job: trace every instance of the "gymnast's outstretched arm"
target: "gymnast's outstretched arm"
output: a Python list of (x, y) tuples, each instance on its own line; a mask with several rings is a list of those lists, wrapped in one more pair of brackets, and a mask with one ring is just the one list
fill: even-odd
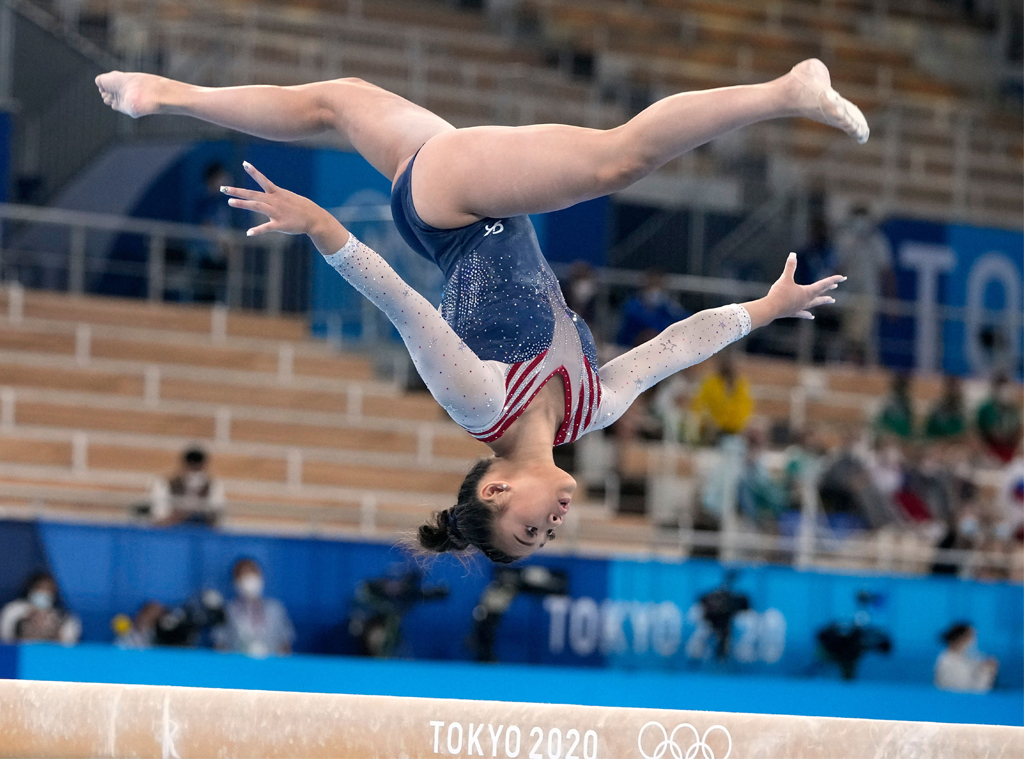
[(221, 188), (230, 197), (229, 204), (269, 216), (270, 220), (248, 231), (251, 236), (272, 232), (308, 235), (329, 264), (386, 315), (399, 332), (419, 373), (432, 395), (457, 423), (470, 430), (487, 429), (500, 414), (505, 400), (505, 364), (495, 361), (483, 361), (466, 345), (425, 298), (406, 284), (381, 256), (360, 242), (326, 211), (308, 199), (277, 187), (247, 162), (243, 167), (262, 188), (263, 192), (234, 188)]
[(703, 361), (756, 328), (764, 326), (778, 318), (790, 317), (813, 319), (809, 309), (835, 301), (827, 292), (836, 288), (846, 277), (832, 276), (811, 285), (801, 286), (794, 281), (797, 259), (795, 253), (791, 253), (782, 274), (764, 298), (739, 305), (735, 304), (703, 311), (670, 326), (658, 336), (611, 361), (600, 369), (602, 400), (597, 419), (590, 430), (607, 427), (619, 418), (641, 393), (675, 373)]

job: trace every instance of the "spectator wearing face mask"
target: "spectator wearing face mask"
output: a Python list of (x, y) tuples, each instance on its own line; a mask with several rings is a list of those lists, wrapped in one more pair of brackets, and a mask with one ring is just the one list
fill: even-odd
[(672, 324), (691, 315), (676, 303), (665, 289), (665, 275), (658, 270), (650, 270), (645, 275), (644, 285), (640, 291), (626, 303), (623, 309), (622, 323), (617, 339), (618, 345), (635, 347), (655, 337)]
[(897, 295), (891, 246), (888, 239), (871, 218), (870, 210), (866, 206), (858, 205), (852, 211), (850, 217), (836, 236), (835, 249), (835, 261), (838, 273), (846, 275), (848, 279), (843, 285), (848, 304), (843, 315), (842, 330), (848, 356), (851, 360), (874, 363), (877, 357), (876, 334), (876, 318), (882, 297), (893, 298)]
[(233, 651), (256, 657), (290, 654), (295, 632), (286, 610), (282, 603), (276, 599), (263, 597), (264, 577), (259, 563), (251, 558), (242, 558), (235, 563), (232, 573), (236, 595), (225, 607), (225, 623), (213, 631), (214, 645), (220, 650)]
[(961, 622), (953, 625), (940, 636), (946, 647), (937, 659), (934, 670), (934, 682), (937, 688), (948, 691), (975, 693), (986, 693), (992, 690), (998, 670), (998, 661), (991, 657), (985, 657), (978, 651), (976, 631), (968, 622)]
[(1004, 463), (1012, 461), (1024, 435), (1022, 424), (1021, 391), (1020, 387), (1011, 382), (1005, 373), (999, 372), (993, 376), (990, 395), (977, 410), (977, 425), (979, 435), (987, 451)]
[(65, 608), (54, 579), (48, 572), (40, 571), (30, 575), (19, 598), (6, 604), (0, 612), (0, 642), (9, 643), (36, 641), (48, 641), (71, 645), (77, 643), (81, 634), (81, 624), (78, 618)]
[(962, 384), (958, 377), (948, 374), (943, 381), (943, 392), (940, 398), (931, 409), (927, 417), (925, 427), (925, 435), (930, 439), (938, 441), (956, 441), (962, 439), (967, 429), (967, 423)]
[(150, 494), (150, 515), (154, 522), (164, 525), (170, 525), (186, 522), (215, 526), (221, 518), (225, 502), (223, 486), (209, 475), (207, 468), (208, 457), (201, 448), (190, 448), (184, 452), (179, 470), (166, 480), (160, 479), (154, 482)]
[(1003, 480), (997, 502), (998, 510), (998, 521), (996, 525), (996, 536), (999, 542), (1004, 544), (1012, 542), (1017, 544), (1024, 543), (1024, 458), (1017, 457), (1005, 470), (1003, 474)]
[(906, 439), (913, 437), (915, 430), (914, 410), (911, 395), (910, 377), (905, 374), (897, 373), (892, 376), (890, 393), (885, 398), (876, 420), (876, 427), (880, 434)]
[(581, 261), (576, 261), (571, 268), (569, 279), (564, 283), (563, 292), (568, 306), (588, 323), (593, 323), (596, 318), (596, 310), (598, 290), (598, 282), (593, 269), (588, 263)]

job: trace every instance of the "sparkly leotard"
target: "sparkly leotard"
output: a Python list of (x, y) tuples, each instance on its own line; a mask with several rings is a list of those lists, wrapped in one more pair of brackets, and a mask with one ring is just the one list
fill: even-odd
[(565, 415), (553, 441), (555, 445), (574, 441), (587, 432), (606, 427), (620, 417), (640, 393), (675, 372), (699, 362), (749, 332), (751, 322), (745, 307), (734, 305), (704, 311), (671, 326), (658, 337), (609, 362), (598, 371), (595, 344), (587, 324), (567, 307), (557, 280), (543, 256), (528, 216), (483, 220), (461, 228), (444, 230), (429, 226), (420, 219), (412, 203), (411, 174), (415, 157), (393, 185), (392, 214), (399, 232), (412, 248), (439, 266), (446, 279), (440, 312), (404, 283), (380, 256), (352, 236), (344, 248), (325, 259), (347, 280), (386, 314), (402, 337), (419, 372), (432, 395), (458, 424), (483, 442), (496, 441), (523, 412), (546, 382), (559, 373), (565, 388)]

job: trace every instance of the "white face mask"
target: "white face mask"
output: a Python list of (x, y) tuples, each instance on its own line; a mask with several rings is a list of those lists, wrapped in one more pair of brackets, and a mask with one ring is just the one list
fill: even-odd
[(251, 573), (247, 573), (239, 578), (236, 583), (236, 589), (241, 596), (250, 599), (255, 599), (261, 597), (264, 587), (264, 579), (259, 575)]
[(642, 300), (647, 307), (652, 308), (656, 308), (661, 306), (668, 300), (663, 290), (658, 289), (646, 291), (642, 296)]
[(980, 526), (977, 517), (966, 517), (961, 519), (958, 526), (958, 531), (965, 537), (972, 537), (978, 534)]
[(201, 490), (207, 483), (207, 475), (203, 472), (189, 472), (183, 477), (185, 489), (190, 492), (196, 492)]
[(850, 226), (854, 233), (862, 236), (871, 231), (872, 227), (871, 219), (866, 216), (857, 215), (852, 219)]
[(29, 593), (28, 598), (29, 603), (41, 610), (48, 610), (52, 608), (54, 600), (53, 594), (48, 591), (42, 590), (36, 590)]

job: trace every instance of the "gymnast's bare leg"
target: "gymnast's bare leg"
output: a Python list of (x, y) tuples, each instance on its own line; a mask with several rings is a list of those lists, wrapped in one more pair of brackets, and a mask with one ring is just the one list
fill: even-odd
[(269, 140), (292, 141), (315, 136), (330, 131), (340, 133), (376, 169), (392, 181), (400, 167), (420, 146), (438, 134), (456, 130), (453, 126), (431, 112), (401, 97), (361, 80), (348, 78), (286, 87), (262, 85), (215, 88), (195, 86), (153, 75), (115, 71), (97, 76), (96, 82), (105, 103), (113, 108), (134, 118), (158, 114), (185, 115)]
[(788, 74), (770, 82), (677, 94), (658, 101), (619, 128), (600, 130), (554, 124), (517, 127), (477, 127), (457, 130), (435, 115), (395, 95), (358, 80), (339, 80), (292, 87), (249, 86), (216, 89), (195, 87), (148, 75), (113, 72), (96, 78), (104, 100), (114, 108), (133, 116), (160, 113), (184, 114), (271, 140), (294, 140), (332, 129), (341, 133), (377, 169), (392, 179), (416, 150), (423, 146), (415, 165), (412, 185), (414, 203), (424, 222), (443, 229), (463, 226), (485, 217), (497, 218), (556, 210), (623, 189), (683, 153), (738, 128), (769, 119), (800, 116), (838, 127), (863, 143), (869, 130), (861, 112), (832, 89), (828, 70), (819, 60), (811, 59), (796, 65)]

